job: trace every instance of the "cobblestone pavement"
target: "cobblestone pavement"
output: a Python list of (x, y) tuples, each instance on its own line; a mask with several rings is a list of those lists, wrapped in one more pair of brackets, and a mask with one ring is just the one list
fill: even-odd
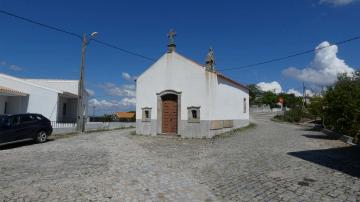
[(129, 130), (124, 130), (96, 133), (48, 142), (49, 143), (0, 148), (0, 201), (196, 201), (360, 201), (360, 160), (358, 147), (350, 147), (339, 141), (330, 139), (318, 132), (292, 125), (271, 122), (267, 115), (253, 117), (258, 127), (242, 131), (235, 135), (208, 140), (137, 136), (129, 135)]

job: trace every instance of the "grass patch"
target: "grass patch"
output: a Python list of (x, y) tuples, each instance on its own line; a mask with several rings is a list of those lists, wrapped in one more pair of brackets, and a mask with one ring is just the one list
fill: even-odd
[(283, 123), (287, 122), (284, 120), (282, 115), (278, 115), (274, 116), (272, 119), (271, 117), (271, 121), (282, 123)]
[(49, 140), (53, 140), (62, 139), (74, 137), (79, 135), (79, 133), (73, 132), (72, 133), (56, 134), (52, 135), (48, 137)]

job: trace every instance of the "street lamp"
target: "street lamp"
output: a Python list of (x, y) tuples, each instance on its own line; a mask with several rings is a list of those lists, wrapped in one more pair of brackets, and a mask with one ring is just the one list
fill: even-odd
[(84, 95), (85, 90), (84, 81), (85, 58), (86, 48), (90, 41), (95, 38), (98, 34), (98, 32), (93, 32), (90, 34), (90, 38), (88, 41), (86, 33), (83, 34), (82, 41), (82, 56), (80, 70), (80, 78), (78, 88), (78, 97), (77, 116), (77, 122), (76, 128), (77, 132), (84, 132), (85, 130), (85, 122), (86, 124), (85, 115)]

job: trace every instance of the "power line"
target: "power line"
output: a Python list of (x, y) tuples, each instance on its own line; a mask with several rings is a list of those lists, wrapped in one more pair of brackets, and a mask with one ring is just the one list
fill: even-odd
[[(82, 39), (82, 36), (78, 34), (59, 28), (58, 27), (46, 24), (27, 18), (11, 13), (7, 11), (3, 10), (0, 9), (0, 13), (10, 16), (14, 17), (23, 21), (24, 21), (43, 27), (48, 29), (66, 34), (77, 38)], [(154, 61), (156, 60), (154, 59), (141, 54), (131, 51), (103, 41), (96, 39), (91, 39), (94, 41), (105, 46), (115, 49), (134, 56), (140, 57), (147, 60)]]
[(0, 13), (2, 13), (6, 15), (11, 16), (24, 21), (41, 26), (46, 28), (49, 29), (60, 32), (76, 37), (82, 39), (81, 35), (79, 35), (75, 33), (53, 26), (38, 22), (31, 19), (30, 19), (20, 16), (17, 15), (0, 9)]
[[(336, 43), (321, 47), (304, 51), (289, 55), (281, 57), (271, 59), (242, 66), (231, 68), (218, 69), (218, 71), (228, 71), (235, 70), (244, 69), (274, 62), (280, 61), (291, 58), (315, 52), (315, 51), (331, 47), (331, 46), (344, 44), (352, 41), (360, 39), (360, 36), (356, 36), (345, 40), (336, 42)], [(72, 32), (53, 26), (38, 22), (34, 20), (17, 15), (4, 10), (0, 9), (0, 13), (17, 18), (18, 19), (34, 24), (50, 29), (56, 31), (76, 37), (82, 39), (81, 35)], [(91, 39), (94, 41), (105, 46), (121, 51), (125, 53), (145, 59), (151, 61), (155, 61), (155, 59), (135, 52), (125, 49), (109, 43), (96, 39)]]
[(157, 61), (154, 59), (141, 54), (130, 51), (119, 47), (106, 42), (95, 39), (92, 39), (92, 41), (94, 41), (98, 43), (111, 48), (116, 49), (121, 51), (135, 56), (140, 57), (147, 60), (152, 61)]
[(325, 46), (317, 48), (304, 51), (300, 52), (290, 55), (272, 59), (260, 62), (250, 64), (238, 67), (230, 68), (218, 69), (218, 71), (228, 71), (233, 70), (244, 69), (252, 67), (270, 63), (279, 61), (298, 56), (311, 53), (319, 50), (331, 47), (331, 46), (344, 44), (352, 41), (360, 39), (360, 36), (356, 36), (345, 40), (339, 41), (335, 43)]

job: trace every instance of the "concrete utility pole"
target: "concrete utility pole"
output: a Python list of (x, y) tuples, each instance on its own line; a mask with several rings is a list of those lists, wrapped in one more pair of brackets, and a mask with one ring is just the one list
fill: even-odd
[(306, 88), (304, 82), (303, 83), (303, 109), (305, 107), (306, 97)]
[(85, 102), (84, 98), (85, 88), (84, 80), (85, 68), (85, 58), (86, 48), (89, 43), (97, 34), (97, 32), (93, 32), (89, 41), (88, 41), (85, 33), (83, 34), (82, 43), (82, 54), (80, 70), (80, 78), (78, 88), (78, 96), (77, 115), (77, 123), (76, 128), (77, 132), (84, 132), (85, 130), (86, 117), (84, 116), (86, 115), (85, 108)]

